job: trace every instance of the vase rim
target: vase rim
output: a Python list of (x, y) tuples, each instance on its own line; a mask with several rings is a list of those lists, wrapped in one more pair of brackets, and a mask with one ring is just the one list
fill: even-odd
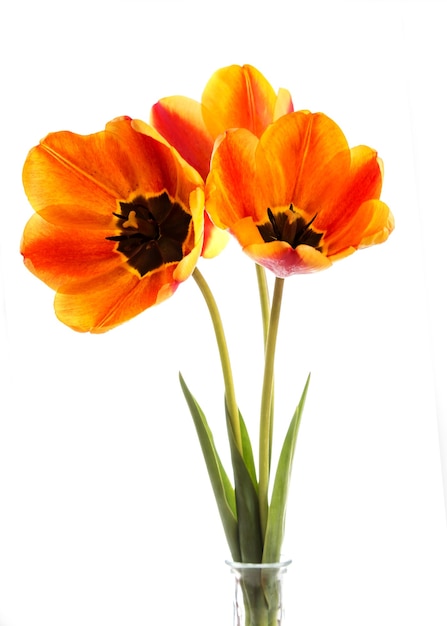
[(240, 562), (229, 560), (225, 560), (225, 563), (229, 566), (235, 569), (278, 569), (287, 568), (292, 563), (292, 559), (281, 559), (280, 561), (271, 563), (256, 563)]

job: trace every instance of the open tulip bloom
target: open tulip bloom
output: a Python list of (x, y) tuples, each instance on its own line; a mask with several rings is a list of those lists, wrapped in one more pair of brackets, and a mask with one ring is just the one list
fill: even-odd
[[(350, 148), (340, 128), (327, 115), (294, 110), (289, 92), (283, 89), (276, 93), (259, 71), (250, 66), (230, 66), (215, 73), (207, 84), (200, 103), (182, 96), (164, 98), (153, 106), (149, 124), (126, 117), (115, 118), (99, 133), (83, 136), (68, 132), (53, 132), (31, 150), (24, 165), (23, 180), (26, 193), (35, 211), (25, 228), (21, 248), (26, 267), (55, 291), (55, 313), (61, 321), (79, 332), (106, 332), (174, 294), (179, 285), (192, 275), (200, 289), (210, 314), (220, 354), (225, 392), (224, 416), (226, 420), (232, 464), (232, 475), (224, 470), (206, 417), (180, 375), (181, 386), (194, 421), (233, 561), (249, 563), (276, 563), (280, 558), (290, 475), (299, 425), (308, 387), (308, 380), (283, 442), (276, 470), (272, 471), (274, 357), (284, 280), (291, 275), (318, 271), (364, 247), (386, 241), (394, 226), (391, 211), (380, 199), (384, 168), (375, 151), (365, 146)], [(265, 359), (259, 430), (259, 462), (255, 462), (249, 433), (238, 407), (222, 321), (213, 294), (197, 266), (201, 256), (212, 257), (222, 252), (229, 236), (235, 236), (248, 260), (254, 262), (260, 295)], [(265, 270), (275, 274), (274, 292), (270, 303)]]

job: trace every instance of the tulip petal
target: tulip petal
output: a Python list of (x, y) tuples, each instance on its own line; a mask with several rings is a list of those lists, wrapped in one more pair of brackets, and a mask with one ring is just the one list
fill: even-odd
[[(248, 129), (259, 137), (267, 125), (273, 121), (277, 101), (277, 97), (272, 87), (261, 73), (255, 68), (249, 65), (240, 66), (232, 65), (221, 69), (215, 72), (207, 84), (202, 96), (203, 112), (205, 124), (215, 138), (227, 129), (238, 128)], [(291, 106), (288, 102), (286, 107)]]
[(212, 167), (206, 183), (206, 209), (215, 224), (224, 229), (231, 228), (234, 223), (256, 211), (254, 204), (256, 200), (260, 206), (264, 206), (263, 199), (257, 194), (255, 153), (259, 141), (256, 136), (245, 128), (226, 132), (216, 143), (212, 161)]
[(299, 246), (295, 249), (285, 242), (279, 241), (271, 243), (254, 244), (243, 248), (244, 252), (257, 263), (265, 267), (274, 273), (277, 277), (286, 278), (294, 274), (310, 273), (328, 268), (332, 263), (326, 256), (318, 251), (314, 248), (306, 245)]
[[(126, 177), (126, 172), (129, 168), (118, 141), (101, 133), (97, 136), (81, 137), (69, 132), (61, 132), (48, 135), (41, 143), (30, 151), (23, 169), (23, 183), (29, 200), (35, 210), (39, 211), (48, 206), (61, 205), (72, 205), (74, 190), (77, 198), (83, 199), (88, 207), (88, 213), (110, 217), (116, 206), (116, 197), (123, 197), (124, 189), (129, 186)], [(103, 157), (106, 153), (114, 166), (107, 163)], [(90, 151), (96, 158), (86, 156)]]
[(362, 209), (365, 213), (369, 214), (370, 218), (368, 225), (364, 230), (361, 240), (359, 244), (359, 248), (363, 248), (386, 241), (391, 233), (394, 229), (395, 225), (394, 217), (386, 204), (379, 200), (371, 200), (362, 204)]
[[(32, 216), (25, 227), (21, 243), (21, 251), (28, 269), (53, 289), (57, 289), (68, 281), (101, 275), (109, 272), (123, 262), (122, 258), (114, 253), (115, 244), (104, 238), (113, 231), (102, 231), (83, 227), (79, 234), (73, 228), (73, 224), (61, 225), (47, 222), (40, 213)], [(67, 213), (74, 214), (76, 207), (67, 207)], [(51, 213), (51, 206), (45, 212)]]
[(202, 257), (210, 259), (218, 255), (227, 245), (230, 237), (227, 231), (221, 229), (215, 226), (207, 213), (205, 213), (204, 228), (204, 242), (202, 252)]
[[(177, 196), (180, 169), (169, 148), (153, 138), (133, 130), (130, 118), (122, 118), (108, 124), (106, 131), (84, 136), (65, 131), (50, 134), (36, 147), (30, 151), (23, 170), (23, 182), (30, 202), (37, 212), (50, 205), (70, 205), (74, 196), (90, 212), (109, 217), (116, 208), (116, 199), (144, 193), (149, 188), (154, 196), (165, 190), (173, 197)], [(202, 185), (202, 181), (192, 168), (188, 167), (189, 187)]]
[(69, 283), (61, 287), (55, 297), (55, 309), (58, 319), (74, 330), (80, 332), (103, 333), (127, 321), (152, 306), (161, 302), (174, 293), (179, 284), (172, 279), (173, 267), (164, 267), (142, 280), (121, 265), (110, 272), (85, 281)]
[(205, 124), (202, 115), (202, 108), (200, 104), (192, 99), (181, 96), (174, 96), (161, 99), (152, 107), (150, 117), (151, 123), (179, 153), (187, 162), (199, 172), (204, 180), (209, 172), (209, 163), (214, 141), (214, 138)]
[(278, 91), (277, 99), (275, 105), (272, 121), (276, 121), (280, 117), (289, 113), (293, 112), (294, 109), (292, 99), (290, 92), (287, 89), (281, 88)]
[[(350, 224), (362, 204), (369, 199), (379, 199), (382, 185), (382, 168), (376, 152), (367, 146), (359, 146), (350, 150), (349, 170), (344, 172), (343, 185), (338, 185), (339, 191), (333, 198), (328, 211), (320, 213), (318, 219), (318, 227), (325, 231), (327, 238), (333, 241), (340, 240), (341, 233), (346, 231), (346, 225)], [(352, 225), (347, 228), (352, 231)], [(361, 218), (358, 222), (360, 226)]]
[[(256, 157), (257, 183), (265, 196), (269, 194), (271, 206), (282, 206), (292, 203), (310, 217), (322, 210), (321, 201), (328, 196), (332, 198), (340, 186), (340, 177), (349, 164), (348, 144), (342, 132), (334, 122), (322, 114), (311, 114), (306, 111), (299, 111), (282, 117), (269, 127), (261, 137)], [(340, 155), (335, 168), (334, 155)], [(331, 162), (333, 165), (329, 172), (328, 166)]]

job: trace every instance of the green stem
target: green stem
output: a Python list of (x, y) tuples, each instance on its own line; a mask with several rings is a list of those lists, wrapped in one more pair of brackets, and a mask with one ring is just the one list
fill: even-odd
[(197, 266), (192, 274), (205, 299), (212, 321), (219, 352), (224, 382), (225, 388), (225, 398), (237, 446), (242, 455), (242, 440), (238, 406), (236, 400), (231, 365), (225, 336), (223, 326), (217, 305), (213, 295), (208, 285)]
[[(261, 308), (263, 326), (264, 346), (264, 350), (265, 350), (267, 342), (270, 317), (270, 304), (269, 291), (264, 267), (256, 263), (256, 268)], [(270, 422), (269, 461), (269, 465), (271, 460), (273, 424), (274, 416), (274, 404), (273, 389), (272, 392), (270, 415)]]
[(277, 335), (279, 323), (281, 304), (284, 282), (283, 278), (276, 277), (265, 352), (265, 364), (261, 404), (260, 427), (259, 454), (259, 497), (261, 528), (264, 537), (267, 524), (268, 512), (268, 494), (270, 470), (270, 444), (272, 435), (271, 431), (272, 427), (272, 405), (274, 362)]
[(266, 277), (265, 269), (260, 265), (256, 263), (255, 265), (256, 269), (261, 308), (262, 318), (263, 323), (264, 343), (266, 343), (268, 334), (270, 311), (269, 293), (268, 288)]

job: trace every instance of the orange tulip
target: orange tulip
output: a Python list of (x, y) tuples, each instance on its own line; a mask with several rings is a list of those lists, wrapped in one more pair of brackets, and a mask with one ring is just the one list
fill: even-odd
[[(259, 136), (268, 125), (280, 116), (294, 110), (290, 94), (286, 89), (279, 89), (277, 96), (272, 87), (261, 73), (255, 68), (249, 65), (232, 65), (216, 71), (208, 82), (203, 93), (201, 103), (183, 96), (174, 96), (163, 98), (151, 108), (150, 122), (170, 144), (177, 149), (181, 156), (197, 170), (205, 180), (209, 172), (210, 160), (215, 140), (222, 133), (230, 128), (246, 128)], [(218, 254), (226, 244), (228, 239), (227, 235), (214, 226), (205, 211), (205, 235), (202, 255), (209, 258)]]
[(55, 291), (55, 311), (60, 320), (77, 331), (104, 332), (122, 323), (172, 295), (180, 283), (191, 275), (201, 254), (204, 231), (204, 202), (203, 181), (197, 172), (147, 126), (140, 123), (137, 131), (131, 118), (123, 117), (108, 123), (104, 131), (85, 136), (67, 132), (52, 133), (31, 150), (24, 165), (23, 182), (29, 200), (36, 212), (25, 226), (21, 247), (26, 267)]
[(292, 274), (313, 272), (330, 266), (333, 261), (347, 256), (357, 249), (385, 241), (394, 227), (393, 217), (388, 207), (380, 199), (383, 173), (381, 161), (374, 150), (365, 146), (350, 149), (341, 129), (324, 114), (299, 111), (281, 117), (267, 128), (259, 138), (247, 129), (229, 130), (217, 141), (206, 186), (206, 208), (215, 224), (230, 231), (253, 260), (283, 278)]
[(280, 89), (276, 95), (271, 85), (257, 69), (249, 65), (232, 65), (220, 69), (214, 73), (204, 89), (201, 104), (184, 96), (173, 96), (162, 99), (151, 108), (151, 123), (183, 157), (188, 162), (206, 179), (209, 169), (211, 156), (215, 139), (229, 128), (246, 128), (259, 137), (267, 126), (279, 117), (294, 110), (290, 94), (286, 89)]

